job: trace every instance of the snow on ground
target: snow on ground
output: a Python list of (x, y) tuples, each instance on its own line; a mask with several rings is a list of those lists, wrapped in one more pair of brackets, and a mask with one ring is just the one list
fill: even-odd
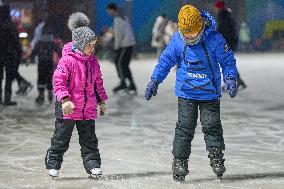
[[(241, 54), (237, 56), (239, 72), (249, 87), (245, 90), (240, 92), (237, 98), (231, 100), (226, 93), (222, 99), (222, 121), (226, 146), (225, 157), (225, 163), (227, 171), (222, 182), (218, 182), (210, 167), (200, 124), (198, 125), (192, 147), (192, 154), (189, 161), (189, 168), (190, 172), (184, 184), (173, 182), (171, 168), (172, 158), (171, 151), (175, 125), (177, 118), (177, 100), (174, 94), (174, 85), (175, 75), (173, 70), (163, 84), (159, 87), (158, 96), (153, 98), (149, 103), (144, 100), (144, 91), (157, 60), (149, 58), (134, 60), (131, 65), (138, 88), (139, 95), (135, 97), (112, 95), (111, 90), (118, 82), (113, 63), (101, 61), (102, 71), (106, 89), (109, 96), (107, 116), (97, 119), (97, 135), (99, 139), (99, 146), (102, 158), (103, 177), (98, 180), (90, 179), (84, 170), (80, 155), (80, 148), (76, 128), (74, 130), (69, 149), (65, 155), (60, 177), (54, 180), (48, 176), (44, 166), (44, 159), (46, 151), (50, 144), (50, 139), (53, 133), (53, 104), (46, 104), (40, 107), (35, 105), (34, 100), (38, 94), (35, 88), (27, 97), (13, 96), (19, 102), (18, 106), (5, 108), (0, 105), (0, 189), (26, 188), (41, 189), (45, 188), (56, 189), (135, 188), (155, 189), (162, 188), (171, 188), (254, 189), (284, 189), (284, 87), (283, 83), (284, 79), (284, 54), (257, 54), (245, 55)], [(37, 75), (36, 66), (32, 65), (28, 67), (21, 66), (20, 71), (24, 76), (35, 84)]]

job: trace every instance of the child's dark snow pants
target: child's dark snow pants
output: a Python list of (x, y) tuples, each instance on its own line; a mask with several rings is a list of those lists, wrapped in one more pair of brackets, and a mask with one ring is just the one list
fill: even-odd
[(98, 146), (98, 140), (95, 133), (95, 120), (78, 120), (80, 121), (63, 119), (62, 114), (61, 104), (56, 101), (56, 107), (55, 111), (56, 117), (54, 134), (51, 140), (51, 147), (47, 151), (45, 161), (46, 169), (54, 169), (59, 170), (63, 161), (63, 157), (64, 153), (68, 150), (70, 141), (75, 124), (78, 131), (79, 137), (79, 141), (81, 148), (81, 156), (83, 160), (83, 164), (86, 171), (89, 175), (92, 168), (97, 168), (101, 166), (101, 160), (99, 151)]
[(176, 125), (175, 133), (175, 137), (173, 143), (173, 150), (172, 152), (175, 159), (188, 159), (190, 155), (191, 151), (191, 143), (194, 137), (195, 129), (197, 125), (198, 113), (198, 106), (200, 110), (200, 119), (202, 127), (202, 130), (204, 134), (204, 139), (206, 143), (206, 148), (209, 152), (212, 148), (216, 148), (224, 151), (225, 147), (223, 135), (223, 131), (220, 118), (220, 100), (210, 101), (204, 101), (190, 100), (179, 98), (178, 101), (178, 121)]

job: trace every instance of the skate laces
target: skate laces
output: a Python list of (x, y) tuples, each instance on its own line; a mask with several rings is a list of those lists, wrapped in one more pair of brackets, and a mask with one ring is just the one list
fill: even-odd
[(187, 159), (183, 160), (175, 159), (173, 163), (173, 170), (175, 174), (180, 175), (184, 175), (185, 173), (185, 175), (189, 172), (188, 169), (188, 161)]

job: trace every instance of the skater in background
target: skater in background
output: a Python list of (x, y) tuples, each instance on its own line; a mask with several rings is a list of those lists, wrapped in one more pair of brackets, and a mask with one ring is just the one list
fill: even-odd
[[(25, 96), (26, 95), (33, 89), (33, 85), (28, 81), (20, 75), (19, 71), (17, 71), (15, 78), (17, 82), (18, 86), (18, 90), (16, 92), (17, 95)], [(19, 59), (18, 67), (19, 67), (20, 61)]]
[(176, 95), (178, 98), (178, 121), (176, 125), (172, 152), (174, 157), (172, 167), (174, 180), (179, 181), (184, 181), (185, 177), (188, 173), (188, 160), (191, 153), (191, 142), (194, 137), (195, 129), (197, 125), (198, 109), (200, 110), (200, 118), (206, 144), (206, 148), (209, 152), (210, 164), (215, 174), (220, 178), (226, 170), (224, 165), (223, 152), (225, 148), (223, 133), (220, 117), (221, 79), (220, 66), (222, 67), (223, 76), (226, 88), (232, 98), (236, 96), (237, 92), (236, 80), (237, 78), (236, 61), (232, 51), (228, 46), (221, 34), (216, 31), (216, 23), (213, 17), (206, 12), (201, 13), (194, 7), (190, 5), (184, 5), (181, 9), (178, 15), (178, 23), (179, 31), (174, 34), (170, 42), (162, 54), (152, 74), (151, 80), (147, 86), (145, 93), (146, 100), (150, 100), (152, 96), (156, 96), (158, 87), (163, 81), (169, 73), (171, 68), (177, 64), (176, 79)]
[[(18, 43), (20, 43), (18, 51), (18, 55), (16, 59), (15, 60), (16, 69), (17, 71), (14, 76), (16, 81), (18, 85), (18, 90), (16, 92), (17, 95), (26, 95), (33, 89), (33, 85), (23, 77), (20, 75), (19, 70), (20, 63), (23, 55), (22, 47), (20, 42)], [(18, 33), (16, 25), (15, 26), (18, 36)], [(20, 41), (21, 40), (17, 37), (18, 39), (16, 40)], [(7, 7), (10, 7), (8, 6), (10, 5), (6, 4)], [(11, 19), (13, 23), (15, 22)], [(5, 13), (5, 11), (2, 12)], [(10, 17), (10, 14), (9, 15)]]
[[(17, 102), (11, 100), (12, 92), (12, 83), (15, 78), (17, 73), (20, 60), (22, 55), (22, 51), (17, 30), (14, 24), (11, 19), (10, 14), (10, 9), (9, 5), (4, 3), (0, 1), (0, 103), (2, 103), (6, 106), (13, 106), (17, 105)], [(4, 70), (5, 72), (5, 81), (4, 100), (2, 94), (2, 81), (4, 78)]]
[[(34, 32), (34, 36), (31, 42), (31, 48), (33, 51), (35, 47), (38, 42), (40, 41), (43, 29), (46, 23), (51, 24), (48, 22), (53, 22), (51, 18), (51, 16), (47, 11), (44, 15), (43, 21), (38, 24)], [(57, 46), (61, 49), (62, 49), (64, 44), (62, 40), (59, 36), (54, 36), (54, 41)], [(60, 54), (54, 51), (54, 54), (53, 61), (56, 65), (57, 64), (60, 58)], [(53, 26), (53, 23), (52, 24)]]
[(152, 35), (151, 46), (154, 48), (156, 48), (156, 56), (159, 57), (161, 53), (164, 49), (166, 45), (165, 41), (163, 35), (164, 37), (164, 33), (167, 23), (168, 23), (168, 19), (166, 15), (164, 14), (162, 14), (157, 17), (153, 27), (152, 30)]
[(114, 48), (116, 52), (115, 58), (115, 62), (117, 70), (120, 80), (120, 84), (113, 89), (113, 92), (116, 93), (120, 91), (126, 91), (130, 94), (133, 95), (137, 94), (137, 89), (133, 79), (132, 74), (129, 67), (135, 44), (136, 44), (132, 28), (127, 17), (119, 10), (116, 4), (111, 3), (107, 5), (107, 10), (108, 14), (114, 18), (113, 23), (114, 44)]
[(35, 100), (37, 104), (41, 105), (44, 103), (45, 97), (45, 89), (49, 90), (48, 91), (48, 98), (49, 102), (53, 102), (53, 88), (52, 79), (54, 68), (54, 64), (53, 60), (54, 56), (54, 52), (56, 52), (60, 57), (61, 55), (61, 51), (57, 44), (55, 43), (53, 29), (52, 21), (52, 17), (50, 15), (45, 21), (43, 26), (39, 40), (38, 40), (35, 45), (29, 58), (34, 59), (36, 55), (37, 57), (38, 55), (38, 73), (37, 88), (39, 93), (37, 98)]
[(51, 146), (47, 151), (45, 163), (51, 177), (58, 177), (63, 159), (63, 155), (68, 150), (71, 137), (75, 124), (77, 128), (79, 136), (79, 142), (81, 146), (81, 155), (86, 172), (92, 176), (98, 176), (102, 174), (100, 153), (98, 147), (98, 140), (95, 131), (95, 120), (97, 116), (97, 103), (100, 107), (100, 115), (104, 115), (106, 111), (105, 101), (108, 99), (103, 84), (102, 75), (100, 70), (100, 66), (97, 59), (92, 55), (96, 44), (97, 38), (94, 32), (88, 27), (89, 23), (89, 19), (82, 13), (78, 12), (72, 14), (69, 19), (68, 25), (72, 33), (72, 42), (66, 44), (63, 49), (63, 53), (53, 77), (54, 81), (54, 92), (57, 99), (55, 110), (55, 114), (56, 118), (54, 134), (51, 140)]
[(168, 20), (168, 21), (165, 28), (164, 32), (163, 39), (166, 45), (169, 45), (167, 44), (171, 41), (170, 40), (174, 33), (178, 31), (178, 27), (177, 23), (171, 20)]
[(250, 30), (246, 23), (243, 21), (241, 24), (240, 28), (239, 37), (240, 44), (239, 45), (239, 50), (243, 52), (248, 52), (252, 50), (252, 47), (250, 34)]
[(46, 11), (43, 15), (43, 19), (36, 27), (34, 31), (34, 35), (32, 40), (31, 43), (31, 50), (34, 50), (35, 47), (39, 40), (40, 40), (43, 28), (47, 20), (48, 22), (49, 18), (51, 18), (47, 12)]
[(169, 19), (166, 15), (162, 14), (161, 15), (157, 17), (154, 25), (152, 31), (152, 37), (151, 46), (157, 49), (156, 56), (159, 57), (161, 53), (169, 42), (172, 36), (178, 29), (177, 23)]
[[(239, 38), (237, 33), (236, 26), (235, 22), (232, 16), (232, 14), (225, 6), (225, 2), (220, 0), (215, 1), (214, 10), (217, 14), (217, 30), (225, 39), (229, 46), (232, 50), (234, 53), (237, 49), (238, 43)], [(243, 80), (241, 78), (239, 72), (237, 74), (237, 83), (238, 89), (245, 89), (247, 86)]]

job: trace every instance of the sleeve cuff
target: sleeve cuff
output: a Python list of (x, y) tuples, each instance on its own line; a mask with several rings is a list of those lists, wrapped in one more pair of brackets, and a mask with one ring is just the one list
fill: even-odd
[(63, 93), (57, 96), (57, 100), (60, 102), (66, 97), (67, 97), (71, 98), (70, 94), (68, 92), (64, 92), (66, 93)]

